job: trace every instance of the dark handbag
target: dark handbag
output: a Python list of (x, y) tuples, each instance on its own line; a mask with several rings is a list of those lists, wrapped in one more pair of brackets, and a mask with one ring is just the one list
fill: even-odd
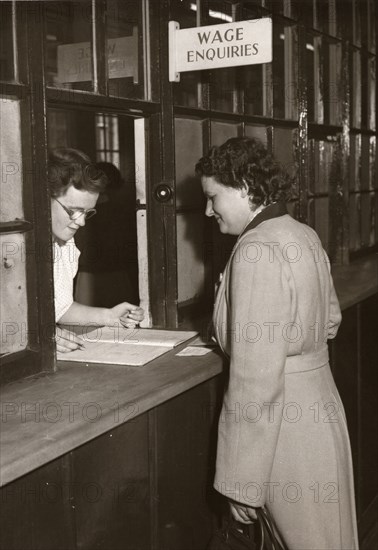
[(230, 520), (225, 526), (214, 533), (206, 550), (288, 550), (286, 545), (278, 533), (271, 516), (268, 510), (264, 507), (261, 508), (256, 508), (257, 520), (251, 524), (242, 524), (234, 520)]

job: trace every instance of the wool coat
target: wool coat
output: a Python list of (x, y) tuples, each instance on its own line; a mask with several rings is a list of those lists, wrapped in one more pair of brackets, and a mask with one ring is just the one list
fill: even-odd
[(215, 488), (228, 498), (252, 507), (267, 506), (290, 550), (350, 550), (358, 548), (351, 453), (345, 414), (329, 365), (327, 340), (335, 337), (341, 320), (341, 313), (333, 285), (328, 258), (315, 231), (289, 216), (283, 203), (276, 203), (267, 207), (255, 217), (238, 239), (224, 272), (216, 298), (213, 320), (217, 341), (229, 359), (229, 378), (219, 422)]

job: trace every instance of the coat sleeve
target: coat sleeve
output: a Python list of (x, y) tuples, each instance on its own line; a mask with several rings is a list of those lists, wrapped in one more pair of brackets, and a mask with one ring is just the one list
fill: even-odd
[(227, 328), (231, 345), (229, 383), (224, 398), (219, 424), (215, 488), (227, 497), (250, 506), (258, 507), (265, 503), (281, 424), (284, 399), (284, 369), (289, 342), (295, 329), (291, 316), (291, 288), (282, 260), (269, 246), (249, 240), (242, 242), (231, 266), (230, 289), (230, 303), (231, 325)]
[(328, 324), (328, 330), (327, 339), (332, 339), (336, 337), (340, 323), (341, 323), (342, 316), (340, 308), (339, 303), (334, 287), (333, 282), (331, 277), (330, 298), (330, 316)]
[(342, 318), (341, 310), (334, 286), (333, 280), (331, 272), (331, 265), (328, 256), (324, 250), (325, 259), (328, 267), (328, 272), (330, 280), (329, 293), (329, 319), (326, 328), (326, 339), (332, 339), (336, 337)]

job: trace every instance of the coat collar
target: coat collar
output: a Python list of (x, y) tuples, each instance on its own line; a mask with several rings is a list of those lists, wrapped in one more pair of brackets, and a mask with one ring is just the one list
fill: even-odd
[(241, 237), (250, 230), (254, 228), (264, 221), (278, 217), (282, 216), (288, 213), (285, 201), (284, 203), (281, 201), (276, 203), (271, 204), (266, 207), (258, 214), (256, 216), (246, 227), (240, 235), (239, 238)]

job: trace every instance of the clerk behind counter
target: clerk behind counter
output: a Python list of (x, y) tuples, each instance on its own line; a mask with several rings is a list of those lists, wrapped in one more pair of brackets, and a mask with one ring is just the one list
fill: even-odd
[(104, 173), (93, 165), (89, 157), (81, 151), (70, 148), (60, 148), (52, 151), (49, 156), (48, 171), (48, 180), (51, 197), (51, 208), (53, 243), (55, 315), (57, 324), (57, 350), (61, 352), (68, 352), (80, 348), (84, 343), (78, 336), (58, 325), (86, 325), (109, 326), (122, 325), (126, 327), (133, 327), (143, 320), (144, 312), (139, 306), (123, 302), (111, 308), (93, 307), (81, 304), (73, 300), (73, 281), (78, 269), (78, 261), (80, 253), (75, 244), (74, 236), (78, 229), (84, 226), (87, 219), (96, 214), (95, 206), (100, 193), (106, 188), (107, 179)]

